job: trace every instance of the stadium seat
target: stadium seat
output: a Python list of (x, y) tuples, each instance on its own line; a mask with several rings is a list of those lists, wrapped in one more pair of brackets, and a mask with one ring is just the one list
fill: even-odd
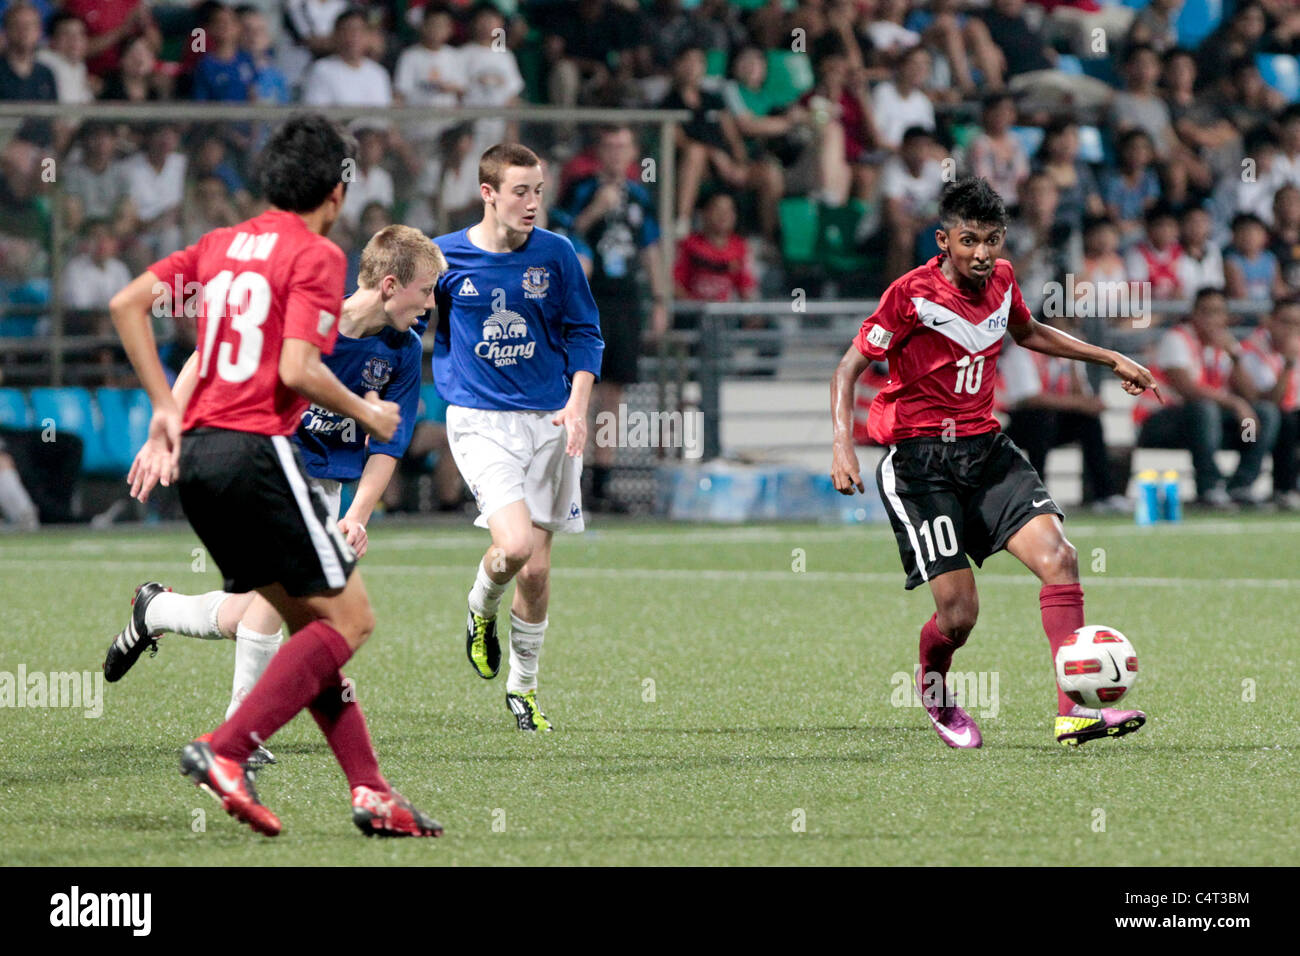
[(866, 211), (865, 204), (856, 199), (841, 207), (823, 207), (820, 213), (818, 233), (820, 244), (817, 257), (833, 273), (851, 273), (865, 270), (870, 262), (870, 257), (859, 251), (856, 236), (856, 229)]
[(706, 53), (706, 76), (725, 77), (728, 63), (728, 51), (724, 49), (708, 49)]
[(31, 412), (25, 396), (21, 390), (13, 388), (0, 388), (0, 426), (15, 428), (25, 428), (31, 426)]
[(785, 106), (795, 101), (804, 93), (814, 86), (814, 78), (809, 54), (782, 50), (772, 50), (767, 52), (768, 70), (764, 90), (777, 106)]
[(1194, 49), (1218, 26), (1224, 15), (1224, 0), (1186, 0), (1175, 22), (1178, 46)]
[(1292, 103), (1300, 101), (1300, 60), (1289, 54), (1264, 54), (1256, 54), (1256, 62), (1262, 78), (1269, 86), (1283, 94)]
[(82, 466), (83, 471), (95, 475), (119, 475), (103, 441), (102, 417), (92, 401), (89, 391), (81, 387), (47, 387), (31, 389), (30, 395), (35, 427), (42, 427), (47, 419), (55, 424), (55, 441), (60, 430), (75, 434), (82, 440), (84, 447)]
[(1038, 126), (1012, 126), (1010, 132), (1020, 143), (1024, 149), (1027, 157), (1031, 159), (1035, 156), (1045, 136), (1045, 130)]
[(95, 396), (103, 421), (102, 439), (113, 470), (124, 474), (128, 472), (136, 454), (147, 438), (152, 412), (152, 407), (147, 395), (142, 389), (122, 389), (102, 387), (96, 390)]
[(420, 410), (418, 422), (431, 421), (438, 423), (445, 423), (448, 404), (438, 393), (436, 387), (433, 383), (422, 384), (420, 391)]
[(809, 265), (815, 263), (818, 257), (819, 213), (817, 204), (813, 199), (802, 197), (790, 197), (780, 200), (778, 210), (781, 232), (782, 257), (787, 265)]

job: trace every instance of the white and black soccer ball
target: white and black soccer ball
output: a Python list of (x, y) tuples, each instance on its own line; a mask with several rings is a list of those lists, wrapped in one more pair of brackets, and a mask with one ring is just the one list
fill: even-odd
[(1055, 662), (1057, 679), (1061, 690), (1072, 700), (1085, 707), (1098, 708), (1114, 704), (1129, 691), (1137, 680), (1138, 658), (1132, 643), (1117, 629), (1108, 626), (1090, 625), (1078, 629), (1066, 638), (1056, 654)]

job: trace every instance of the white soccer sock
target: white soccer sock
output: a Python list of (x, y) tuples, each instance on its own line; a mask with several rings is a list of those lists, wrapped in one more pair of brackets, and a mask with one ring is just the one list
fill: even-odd
[(540, 653), (548, 623), (547, 619), (534, 623), (524, 621), (512, 612), (511, 621), (509, 668), (507, 691), (511, 693), (523, 694), (536, 689)]
[(237, 628), (236, 641), (235, 668), (231, 702), (226, 713), (227, 720), (231, 717), (264, 672), (280, 646), (282, 638), (281, 631), (270, 634), (261, 634), (246, 627), (241, 623)]
[(218, 640), (223, 638), (218, 621), (219, 608), (230, 593), (222, 591), (213, 591), (194, 596), (177, 594), (167, 591), (156, 594), (149, 603), (145, 616), (146, 626), (151, 633), (160, 630), (206, 640)]
[(0, 470), (0, 510), (8, 521), (21, 525), (30, 523), (37, 514), (37, 509), (21, 482), (17, 471), (13, 469)]
[(468, 596), (468, 603), (471, 610), (479, 616), (491, 619), (496, 617), (500, 601), (505, 589), (506, 585), (497, 583), (490, 578), (481, 561), (478, 566), (475, 583)]

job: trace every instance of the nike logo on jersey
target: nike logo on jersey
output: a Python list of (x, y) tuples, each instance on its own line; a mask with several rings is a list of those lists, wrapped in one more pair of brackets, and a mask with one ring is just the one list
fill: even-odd
[(1031, 503), (1031, 507), (1037, 508), (1045, 504), (1049, 503), (1052, 499), (1050, 497), (1039, 500), (1035, 500)]
[(458, 293), (459, 294), (465, 296), (477, 296), (479, 293), (469, 278), (467, 276), (463, 281)]

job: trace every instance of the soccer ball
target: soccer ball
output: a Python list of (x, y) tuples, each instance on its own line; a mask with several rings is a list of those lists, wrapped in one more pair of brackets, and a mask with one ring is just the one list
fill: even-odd
[(1135, 683), (1138, 670), (1138, 657), (1130, 641), (1116, 629), (1105, 626), (1090, 625), (1078, 629), (1065, 639), (1058, 651), (1055, 660), (1057, 678), (1060, 688), (1070, 699), (1083, 706), (1093, 708), (1103, 707), (1118, 701)]

